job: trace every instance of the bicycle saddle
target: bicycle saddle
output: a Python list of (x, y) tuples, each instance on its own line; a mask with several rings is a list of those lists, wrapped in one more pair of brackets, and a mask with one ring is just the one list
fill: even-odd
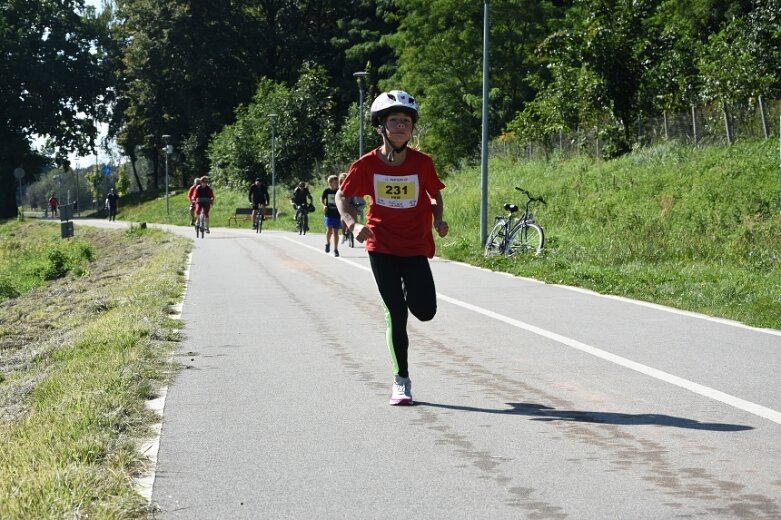
[(504, 209), (512, 213), (516, 212), (519, 209), (517, 205), (509, 203), (507, 203), (503, 205)]

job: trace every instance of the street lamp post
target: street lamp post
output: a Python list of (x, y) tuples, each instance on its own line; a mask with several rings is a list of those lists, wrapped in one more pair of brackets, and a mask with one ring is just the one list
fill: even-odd
[(267, 115), (271, 121), (271, 132), (272, 154), (271, 159), (272, 181), (272, 218), (275, 222), (277, 218), (276, 197), (276, 182), (275, 159), (275, 128), (278, 115), (279, 114), (273, 113)]
[(357, 81), (359, 89), (359, 159), (363, 154), (363, 138), (364, 116), (364, 79), (368, 73), (364, 71), (354, 72), (353, 75)]
[(79, 181), (78, 170), (71, 169), (73, 172), (75, 176), (76, 186), (76, 193), (75, 204), (77, 215), (80, 216), (79, 191)]
[(164, 147), (165, 156), (165, 186), (166, 208), (167, 215), (170, 215), (169, 192), (169, 158), (173, 151), (173, 145), (169, 144), (171, 136), (167, 134), (161, 136), (166, 146)]
[(25, 175), (25, 170), (20, 166), (15, 168), (13, 172), (14, 177), (18, 180), (19, 187), (19, 191), (18, 206), (21, 208), (20, 211), (21, 212), (23, 208), (22, 193), (22, 184), (21, 180)]
[(487, 238), (487, 216), (488, 194), (488, 134), (489, 114), (488, 107), (489, 85), (489, 8), (490, 0), (484, 0), (483, 66), (482, 113), (482, 138), (481, 161), (481, 205), (480, 228), (480, 244), (484, 245)]

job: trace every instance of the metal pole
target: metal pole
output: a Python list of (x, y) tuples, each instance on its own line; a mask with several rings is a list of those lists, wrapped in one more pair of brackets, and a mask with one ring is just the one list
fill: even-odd
[(362, 83), (359, 88), (359, 118), (360, 116), (359, 125), (359, 159), (363, 154), (363, 139), (364, 117), (364, 102), (363, 98), (364, 92)]
[(480, 241), (481, 247), (484, 246), (487, 238), (487, 216), (488, 194), (488, 115), (489, 75), (489, 6), (490, 0), (484, 0), (484, 7), (483, 61), (482, 118), (481, 183), (481, 206), (480, 229)]
[(79, 187), (78, 170), (72, 170), (74, 173), (76, 181), (76, 197), (75, 202), (76, 200), (77, 215), (80, 216), (79, 192)]
[(162, 136), (165, 145), (164, 149), (165, 157), (165, 189), (166, 207), (166, 211), (167, 215), (170, 215), (169, 192), (169, 157), (172, 150), (169, 141), (171, 136), (167, 134)]
[(276, 198), (276, 183), (275, 160), (275, 125), (277, 114), (269, 114), (269, 118), (271, 119), (271, 129), (272, 151), (271, 165), (272, 171), (272, 219), (277, 220)]
[(169, 163), (168, 155), (166, 149), (165, 164), (165, 181), (166, 187), (165, 185), (166, 199), (166, 211), (167, 215), (170, 215), (169, 198), (168, 175), (169, 175), (168, 171)]
[(781, 115), (779, 118), (779, 175), (779, 211), (781, 211)]
[(364, 70), (353, 74), (358, 83), (359, 89), (359, 159), (363, 154), (363, 141), (364, 119), (364, 86), (363, 81), (367, 74)]

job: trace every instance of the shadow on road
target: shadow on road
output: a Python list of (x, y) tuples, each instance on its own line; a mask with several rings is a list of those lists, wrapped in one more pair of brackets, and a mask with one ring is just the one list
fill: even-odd
[(750, 430), (754, 428), (746, 425), (700, 422), (695, 420), (661, 414), (628, 414), (608, 412), (560, 410), (543, 405), (530, 403), (506, 403), (512, 408), (506, 409), (491, 409), (416, 401), (415, 406), (429, 407), (494, 414), (527, 416), (537, 421), (560, 421), (623, 425), (653, 425), (692, 429), (729, 432)]

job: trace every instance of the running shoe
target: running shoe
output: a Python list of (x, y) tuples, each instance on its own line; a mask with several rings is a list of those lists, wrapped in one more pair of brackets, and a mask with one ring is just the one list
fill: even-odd
[(335, 250), (334, 252), (334, 256), (337, 257), (341, 256), (340, 255), (338, 250)]
[(411, 393), (411, 381), (409, 377), (405, 378), (395, 375), (392, 387), (392, 393), (389, 402), (390, 405), (412, 405), (413, 401)]
[(330, 244), (326, 244), (325, 247), (325, 252), (328, 253), (330, 252)]

